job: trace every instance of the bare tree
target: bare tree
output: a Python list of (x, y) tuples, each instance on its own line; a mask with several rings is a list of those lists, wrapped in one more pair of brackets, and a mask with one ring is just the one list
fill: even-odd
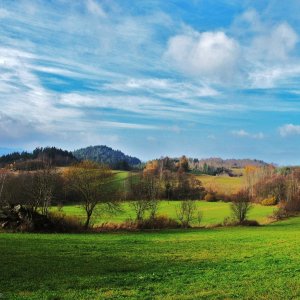
[(131, 204), (136, 214), (136, 221), (142, 221), (147, 211), (148, 211), (150, 215), (150, 219), (154, 219), (157, 214), (159, 203), (159, 198), (161, 190), (161, 184), (159, 175), (156, 174), (147, 170), (142, 173), (130, 177), (129, 182), (129, 188), (131, 192), (131, 198), (132, 200)]
[(0, 205), (4, 204), (3, 203), (3, 196), (2, 198), (4, 187), (7, 177), (8, 174), (6, 170), (0, 170)]
[(49, 207), (53, 198), (53, 194), (55, 186), (55, 180), (57, 175), (56, 170), (52, 168), (50, 164), (44, 164), (42, 169), (34, 172), (29, 172), (25, 175), (23, 187), (25, 188), (27, 195), (27, 199), (26, 204), (34, 211), (41, 209), (42, 214), (47, 215), (48, 213)]
[(142, 221), (144, 218), (145, 214), (149, 207), (149, 205), (148, 201), (145, 197), (146, 190), (145, 185), (142, 174), (138, 174), (140, 175), (134, 175), (128, 178), (128, 185), (130, 192), (131, 201), (130, 204), (135, 212), (137, 221)]
[(292, 173), (288, 175), (286, 180), (287, 182), (287, 188), (285, 205), (285, 209), (288, 211), (300, 211), (300, 170), (296, 168)]
[(200, 223), (202, 218), (202, 214), (201, 212), (197, 210), (196, 201), (190, 200), (184, 200), (186, 201), (181, 201), (179, 206), (178, 206), (176, 210), (177, 216), (182, 226), (182, 227), (186, 228), (190, 227), (192, 221), (195, 221), (193, 220), (198, 219), (198, 223)]
[(108, 167), (92, 162), (88, 161), (84, 161), (69, 168), (65, 175), (67, 177), (70, 188), (79, 194), (83, 201), (83, 207), (86, 213), (86, 220), (84, 225), (86, 229), (89, 227), (91, 218), (94, 211), (96, 207), (100, 202), (106, 205), (106, 209), (113, 210), (117, 208), (117, 204), (115, 200), (116, 190), (114, 182), (114, 175)]
[(144, 171), (143, 178), (145, 189), (145, 200), (147, 200), (149, 204), (148, 205), (149, 210), (150, 214), (150, 219), (154, 220), (157, 214), (159, 203), (159, 198), (161, 190), (161, 183), (160, 178), (159, 176), (152, 173), (147, 172), (145, 173)]

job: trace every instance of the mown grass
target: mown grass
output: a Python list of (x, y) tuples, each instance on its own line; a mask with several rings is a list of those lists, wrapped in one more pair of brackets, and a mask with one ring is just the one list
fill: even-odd
[(300, 299), (300, 217), (288, 220), (261, 227), (239, 227), (192, 230), (180, 230), (140, 233), (86, 234), (0, 234), (0, 292), (4, 299), (150, 299), (284, 299)]
[[(230, 208), (230, 203), (220, 202), (215, 202), (197, 201), (197, 207), (203, 212), (203, 217), (200, 225), (204, 226), (222, 223), (225, 217), (230, 217), (231, 213)], [(120, 223), (130, 219), (135, 219), (135, 213), (129, 201), (120, 205), (120, 211), (115, 214), (104, 213), (102, 208), (95, 211), (95, 214), (92, 218), (92, 224), (99, 224), (107, 222)], [(261, 223), (265, 223), (268, 221), (268, 217), (273, 213), (274, 207), (257, 205), (254, 205), (249, 214), (249, 219), (256, 220)], [(179, 202), (177, 201), (161, 201), (159, 205), (158, 214), (161, 215), (165, 215), (176, 219), (177, 215), (176, 210), (178, 210)], [(82, 222), (85, 218), (85, 213), (81, 205), (67, 205), (69, 206), (64, 206), (62, 210), (66, 215), (78, 217)], [(192, 225), (199, 225), (196, 219)], [(52, 211), (56, 211), (57, 208), (52, 207)]]

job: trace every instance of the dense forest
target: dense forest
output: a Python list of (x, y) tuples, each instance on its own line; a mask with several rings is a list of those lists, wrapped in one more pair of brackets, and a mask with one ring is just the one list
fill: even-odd
[[(140, 159), (127, 155), (122, 152), (103, 145), (91, 146), (79, 149), (72, 152), (54, 147), (41, 147), (37, 148), (31, 152), (24, 151), (22, 152), (13, 152), (13, 153), (0, 156), (0, 167), (9, 166), (16, 170), (30, 170), (39, 169), (41, 165), (46, 162), (56, 166), (66, 166), (79, 161), (88, 160), (108, 165), (111, 168), (117, 170), (130, 170), (141, 167), (142, 163)], [(183, 156), (186, 161), (187, 170), (195, 174), (205, 174), (214, 176), (219, 175), (238, 176), (238, 173), (231, 172), (235, 168), (243, 168), (248, 165), (259, 167), (269, 166), (266, 162), (260, 160), (242, 159), (233, 159), (209, 158), (205, 159), (189, 158)], [(181, 158), (175, 158), (163, 157), (157, 160), (163, 166), (169, 165), (167, 168), (175, 169), (180, 163)]]
[(211, 158), (200, 159), (194, 158), (190, 158), (189, 160), (189, 164), (191, 165), (193, 169), (201, 169), (207, 165), (216, 168), (228, 168), (226, 169), (235, 168), (243, 168), (249, 165), (260, 167), (268, 166), (269, 164), (261, 160), (253, 159), (233, 159)]
[(141, 163), (140, 159), (126, 155), (122, 152), (118, 150), (113, 150), (112, 148), (102, 145), (98, 146), (91, 146), (77, 150), (73, 152), (74, 156), (79, 160), (90, 160), (95, 162), (102, 163), (109, 165), (112, 169), (127, 170), (131, 169), (133, 167), (140, 165)]
[(62, 166), (69, 165), (77, 161), (75, 157), (71, 152), (54, 147), (38, 147), (32, 152), (25, 152), (27, 151), (19, 152), (14, 152), (10, 154), (4, 155), (0, 157), (0, 167), (5, 167), (3, 166), (10, 165), (13, 169), (20, 170), (28, 170), (39, 169), (41, 165), (46, 163), (50, 164), (54, 166)]
[(240, 169), (245, 167), (249, 165), (259, 167), (265, 167), (270, 165), (260, 160), (242, 159), (228, 159), (224, 160), (220, 158), (196, 159), (198, 158), (187, 158), (185, 155), (180, 158), (174, 158), (164, 157), (155, 160), (162, 166), (160, 167), (166, 168), (170, 170), (174, 170), (179, 168), (183, 161), (185, 161), (185, 165), (186, 171), (190, 171), (191, 173), (200, 175), (203, 174), (214, 176), (221, 175), (226, 175), (232, 177), (243, 175), (237, 172), (233, 172), (233, 169)]

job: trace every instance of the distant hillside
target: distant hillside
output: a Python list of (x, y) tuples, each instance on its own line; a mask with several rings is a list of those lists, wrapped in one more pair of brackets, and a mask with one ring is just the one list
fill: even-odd
[(208, 158), (206, 159), (189, 159), (189, 163), (196, 169), (201, 168), (203, 168), (204, 165), (208, 165), (213, 167), (234, 168), (243, 168), (246, 166), (250, 165), (259, 167), (271, 165), (261, 160), (251, 159), (230, 159), (212, 158)]
[(99, 146), (91, 146), (74, 151), (73, 154), (77, 159), (82, 160), (90, 160), (98, 162), (107, 164), (114, 169), (119, 169), (126, 170), (135, 166), (141, 164), (141, 162), (138, 158), (129, 156), (118, 150), (113, 150), (112, 148), (105, 146), (101, 145)]
[(43, 148), (37, 148), (31, 152), (15, 152), (8, 154), (0, 156), (0, 167), (3, 167), (7, 165), (13, 165), (15, 169), (20, 170), (24, 169), (25, 170), (31, 170), (40, 168), (44, 163), (49, 163), (54, 166), (63, 166), (68, 165), (77, 161), (77, 160), (71, 152), (54, 147), (47, 147)]

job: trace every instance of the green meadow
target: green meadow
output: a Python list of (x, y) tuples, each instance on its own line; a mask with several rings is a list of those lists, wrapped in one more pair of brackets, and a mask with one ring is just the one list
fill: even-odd
[[(229, 202), (207, 202), (202, 200), (196, 202), (203, 215), (201, 223), (195, 220), (192, 224), (195, 228), (187, 229), (151, 231), (71, 234), (0, 233), (0, 299), (87, 299), (158, 299), (171, 300), (194, 299), (300, 299), (300, 217), (270, 224), (269, 218), (275, 207), (253, 205), (248, 218), (259, 221), (262, 227), (213, 227), (231, 215)], [(118, 223), (135, 218), (135, 213), (129, 201), (120, 204), (119, 213), (112, 214), (104, 211), (100, 204), (93, 217), (91, 222), (95, 225), (109, 222)], [(198, 176), (206, 188), (213, 184), (219, 192), (232, 193), (243, 185), (243, 177), (214, 177), (206, 176)], [(84, 222), (85, 214), (82, 206), (74, 204), (62, 208), (52, 207), (51, 212), (59, 211), (67, 216), (73, 216)], [(160, 201), (158, 213), (176, 219), (179, 201)], [(120, 184), (128, 176), (128, 172), (116, 172), (115, 183)]]
[(259, 227), (237, 227), (208, 229), (174, 230), (151, 232), (128, 233), (86, 234), (16, 234), (4, 233), (0, 234), (0, 292), (3, 299), (159, 299), (279, 299), (300, 299), (300, 218), (293, 218), (288, 220)]
[[(207, 226), (222, 223), (225, 218), (231, 216), (230, 207), (230, 203), (221, 202), (215, 202), (197, 201), (197, 206), (203, 214), (203, 217), (200, 226)], [(126, 221), (126, 220), (135, 218), (135, 213), (129, 201), (120, 205), (120, 211), (115, 214), (110, 214), (100, 209), (96, 210), (95, 214), (92, 218), (92, 223), (95, 225), (108, 222), (119, 223)], [(254, 205), (249, 214), (249, 219), (256, 220), (263, 224), (268, 222), (268, 217), (273, 213), (274, 207), (270, 206)], [(158, 214), (168, 216), (177, 219), (176, 209), (178, 211), (179, 201), (161, 201), (159, 205)], [(77, 216), (82, 222), (85, 218), (85, 211), (81, 205), (69, 205), (63, 207), (61, 211), (68, 216)], [(199, 226), (198, 221), (194, 221), (193, 226)], [(57, 207), (52, 207), (52, 211), (57, 211)]]

